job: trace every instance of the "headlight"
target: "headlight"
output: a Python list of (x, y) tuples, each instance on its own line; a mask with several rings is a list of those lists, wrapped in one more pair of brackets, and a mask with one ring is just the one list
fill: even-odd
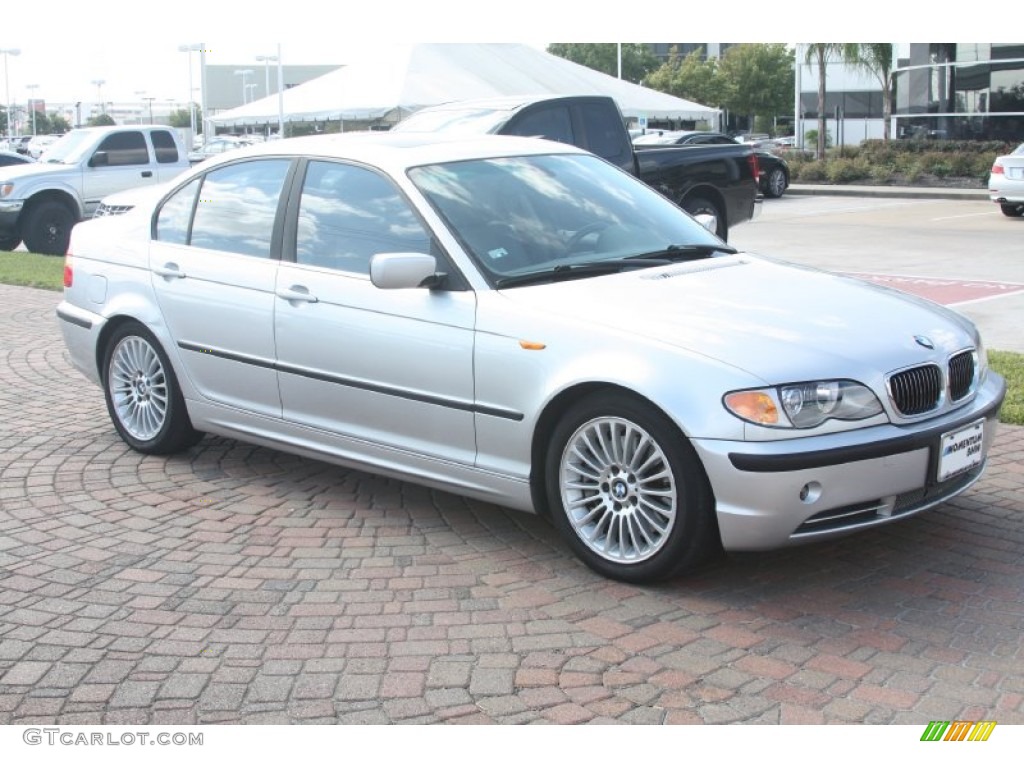
[(11, 194), (14, 188), (14, 184), (10, 182), (0, 182), (0, 198), (4, 198)]
[(881, 404), (873, 392), (862, 384), (848, 380), (823, 380), (790, 384), (773, 388), (741, 391), (729, 393), (723, 399), (725, 407), (732, 413), (742, 419), (758, 425), (802, 429), (813, 428), (830, 419), (851, 421), (869, 418), (883, 412)]

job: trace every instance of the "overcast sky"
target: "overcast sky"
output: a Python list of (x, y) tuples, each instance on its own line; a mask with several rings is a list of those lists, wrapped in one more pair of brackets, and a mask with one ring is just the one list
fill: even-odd
[[(255, 56), (280, 54), (285, 64), (345, 64), (392, 44), (419, 42), (517, 42), (543, 47), (547, 42), (668, 41), (790, 42), (795, 40), (834, 39), (840, 31), (845, 41), (873, 41), (881, 28), (893, 27), (893, 40), (922, 42), (939, 40), (976, 42), (993, 34), (992, 21), (945, 21), (936, 11), (923, 20), (891, 11), (895, 3), (878, 0), (834, 4), (788, 0), (723, 0), (711, 14), (681, 0), (633, 4), (610, 0), (517, 0), (499, 3), (482, 0), (394, 0), (333, 3), (328, 0), (282, 0), (273, 4), (251, 0), (190, 2), (157, 0), (46, 0), (36, 5), (20, 3), (1, 14), (0, 49), (20, 48), (20, 56), (7, 56), (10, 101), (23, 104), (33, 96), (51, 103), (99, 100), (95, 80), (102, 80), (103, 101), (136, 101), (143, 96), (185, 102), (188, 96), (188, 56), (178, 51), (179, 44), (205, 43), (208, 63), (261, 68)], [(198, 88), (198, 59), (196, 55), (194, 85)], [(6, 102), (6, 91), (0, 91), (0, 103)]]

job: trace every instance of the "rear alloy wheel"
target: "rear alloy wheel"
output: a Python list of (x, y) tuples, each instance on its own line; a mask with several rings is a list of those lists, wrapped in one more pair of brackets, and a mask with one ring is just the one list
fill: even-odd
[(167, 454), (176, 452), (194, 444), (203, 436), (192, 428), (181, 392), (170, 364), (159, 344), (145, 326), (130, 321), (116, 329), (108, 342), (104, 356), (103, 374), (106, 402), (113, 424), (124, 441), (135, 450), (147, 454)]
[(32, 252), (49, 255), (66, 256), (72, 228), (76, 222), (75, 217), (67, 206), (57, 201), (44, 201), (34, 205), (27, 213), (22, 229), (23, 238), (26, 246)]
[(769, 173), (764, 185), (764, 192), (767, 197), (772, 198), (778, 198), (782, 197), (787, 187), (786, 176), (783, 170), (776, 168)]
[(698, 197), (694, 197), (683, 201), (682, 208), (694, 217), (702, 215), (714, 217), (714, 225), (708, 228), (724, 241), (727, 239), (728, 229), (726, 220), (723, 214), (715, 204), (706, 198)]
[(1018, 204), (1001, 204), (1000, 207), (1003, 214), (1008, 217), (1020, 217), (1024, 216), (1024, 204), (1016, 203)]
[(581, 401), (567, 411), (554, 432), (546, 467), (547, 496), (555, 524), (576, 555), (594, 571), (613, 579), (640, 583), (664, 580), (697, 566), (716, 550), (717, 537), (710, 491), (697, 456), (684, 436), (656, 409), (645, 402), (620, 395), (602, 394)]

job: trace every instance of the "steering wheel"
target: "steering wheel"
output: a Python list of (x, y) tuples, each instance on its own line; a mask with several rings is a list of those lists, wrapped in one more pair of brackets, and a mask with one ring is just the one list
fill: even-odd
[(595, 221), (585, 225), (573, 233), (567, 242), (565, 248), (566, 253), (570, 254), (574, 252), (582, 241), (585, 238), (591, 234), (601, 231), (611, 226), (611, 222), (601, 221)]

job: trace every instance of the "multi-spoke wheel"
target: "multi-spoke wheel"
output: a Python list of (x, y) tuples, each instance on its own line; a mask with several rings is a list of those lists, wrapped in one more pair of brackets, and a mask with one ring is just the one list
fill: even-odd
[(763, 190), (766, 196), (770, 198), (781, 198), (788, 186), (785, 172), (781, 169), (775, 167), (768, 175), (765, 181)]
[(120, 436), (134, 449), (144, 453), (159, 454), (175, 452), (195, 443), (202, 436), (192, 428), (178, 384), (168, 360), (152, 334), (139, 324), (132, 322), (120, 326), (109, 339), (104, 356), (104, 389), (109, 413)]
[(664, 579), (700, 564), (714, 549), (715, 533), (710, 492), (700, 463), (685, 437), (654, 408), (638, 400), (607, 394), (587, 399), (568, 410), (554, 433), (546, 473), (549, 500), (557, 525), (577, 555), (595, 571), (620, 580), (642, 582)]

